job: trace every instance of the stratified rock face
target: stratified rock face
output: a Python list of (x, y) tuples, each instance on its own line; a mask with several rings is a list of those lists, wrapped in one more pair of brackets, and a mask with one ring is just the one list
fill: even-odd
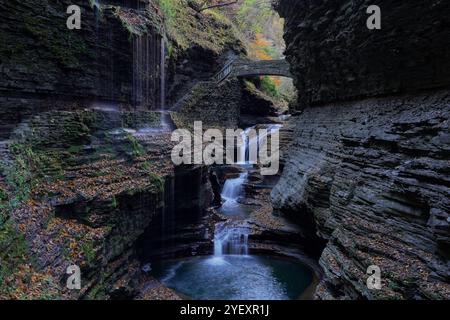
[[(449, 125), (450, 109), (450, 95), (447, 91), (423, 96), (374, 99), (357, 102), (334, 104), (324, 107), (307, 109), (296, 120), (296, 130), (283, 175), (272, 193), (274, 206), (296, 217), (300, 221), (313, 215), (318, 235), (329, 241), (319, 260), (325, 272), (325, 277), (317, 292), (318, 298), (450, 298), (448, 258), (450, 242), (449, 214), (450, 210), (450, 172), (449, 165), (450, 143)], [(368, 290), (366, 284), (366, 268), (371, 265), (378, 265), (381, 269), (383, 290)]]
[(164, 192), (164, 207), (162, 213), (156, 217), (143, 233), (136, 244), (139, 260), (145, 262), (171, 258), (180, 258), (203, 254), (210, 254), (212, 246), (210, 237), (213, 233), (209, 231), (208, 218), (205, 211), (211, 204), (212, 196), (211, 186), (209, 182), (209, 169), (204, 166), (180, 166), (175, 169), (173, 176), (166, 178)]
[[(287, 58), (291, 64), (300, 96), (299, 106), (304, 112), (293, 120), (296, 126), (282, 177), (272, 193), (274, 205), (301, 224), (313, 221), (317, 234), (328, 241), (320, 259), (325, 275), (316, 291), (316, 297), (321, 299), (388, 298), (450, 298), (449, 271), (450, 233), (450, 141), (449, 126), (450, 110), (449, 25), (449, 1), (418, 2), (366, 1), (301, 1), (279, 0), (278, 9), (286, 19)], [(378, 4), (382, 11), (382, 30), (369, 31), (366, 27), (366, 9), (369, 4)], [(368, 290), (366, 270), (372, 264), (381, 268), (382, 290)]]
[[(345, 100), (389, 93), (395, 93), (446, 85), (450, 84), (450, 2), (445, 0), (425, 1), (415, 0), (411, 1), (367, 0), (325, 0), (321, 1), (311, 0), (280, 0), (277, 9), (286, 20), (286, 27), (287, 59), (291, 64), (299, 94), (299, 107), (330, 101)], [(369, 5), (378, 5), (381, 9), (381, 30), (369, 30), (366, 26), (366, 21), (369, 16), (366, 11)]]
[[(35, 296), (32, 286), (18, 286), (37, 273), (48, 278), (47, 284), (40, 286), (38, 297), (70, 298), (102, 299), (107, 298), (132, 298), (137, 292), (141, 275), (138, 253), (143, 252), (140, 256), (150, 256), (160, 254), (144, 243), (137, 241), (141, 238), (151, 237), (154, 230), (160, 231), (163, 226), (176, 233), (180, 230), (193, 234), (190, 238), (179, 236), (183, 243), (177, 250), (186, 255), (195, 253), (197, 241), (203, 241), (204, 227), (197, 225), (210, 205), (211, 194), (207, 168), (203, 166), (182, 166), (174, 168), (170, 155), (174, 144), (170, 140), (170, 132), (160, 131), (160, 113), (148, 111), (114, 111), (80, 110), (72, 112), (54, 111), (42, 113), (27, 120), (13, 133), (14, 141), (9, 147), (9, 151), (1, 154), (2, 161), (9, 157), (5, 180), (10, 181), (13, 174), (28, 179), (23, 191), (27, 198), (16, 207), (11, 207), (10, 216), (26, 249), (23, 260), (16, 261), (8, 257), (11, 246), (6, 239), (2, 220), (0, 239), (0, 251), (8, 253), (0, 257), (0, 270), (7, 280), (0, 282), (0, 298), (28, 299)], [(65, 285), (67, 279), (66, 268), (74, 264), (80, 267), (82, 275), (82, 291), (69, 290)], [(17, 199), (17, 190), (8, 185), (1, 202), (2, 208), (13, 199)], [(16, 272), (31, 262), (33, 268), (25, 273)], [(21, 287), (16, 292), (9, 291), (11, 287)]]
[(175, 123), (178, 128), (188, 128), (192, 129), (195, 121), (202, 121), (204, 128), (236, 128), (238, 125), (238, 121), (240, 110), (240, 105), (242, 101), (241, 86), (240, 82), (235, 79), (230, 79), (218, 86), (215, 81), (206, 81), (198, 82), (186, 96), (178, 102), (174, 109), (177, 112), (171, 113)]
[(77, 5), (81, 6), (81, 30), (69, 30), (66, 25), (66, 20), (69, 16), (65, 10), (74, 3), (68, 0), (60, 1), (13, 0), (0, 2), (0, 16), (1, 26), (0, 41), (2, 45), (0, 51), (0, 138), (6, 138), (14, 127), (18, 123), (26, 116), (51, 109), (66, 108), (79, 102), (107, 101), (116, 104), (138, 105), (156, 109), (159, 105), (160, 72), (161, 56), (161, 38), (156, 30), (159, 23), (155, 8), (150, 6), (148, 11), (118, 7), (94, 5), (94, 1), (78, 1)]

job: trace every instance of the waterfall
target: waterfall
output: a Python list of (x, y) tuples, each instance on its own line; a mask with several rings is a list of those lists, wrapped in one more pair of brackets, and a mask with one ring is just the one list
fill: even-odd
[(250, 127), (244, 130), (241, 135), (242, 143), (240, 147), (240, 157), (238, 160), (238, 164), (242, 165), (249, 164), (255, 164), (255, 159), (250, 159), (250, 151), (258, 151), (261, 145), (273, 131), (277, 131), (283, 126), (279, 124), (272, 124), (267, 126), (266, 131), (259, 131), (256, 135), (256, 131), (255, 127)]
[[(221, 196), (225, 201), (222, 206), (221, 211), (223, 215), (237, 216), (245, 214), (244, 205), (238, 204), (238, 198), (244, 194), (244, 190), (243, 186), (248, 176), (249, 169), (253, 163), (254, 159), (251, 159), (249, 150), (254, 152), (258, 150), (272, 132), (280, 129), (281, 125), (277, 124), (273, 124), (267, 126), (265, 131), (259, 129), (259, 134), (256, 134), (255, 126), (248, 128), (241, 133), (242, 143), (240, 147), (240, 158), (238, 163), (244, 172), (240, 173), (237, 178), (227, 179), (222, 190)], [(217, 258), (225, 254), (242, 255), (248, 255), (248, 239), (249, 229), (246, 223), (238, 225), (226, 222), (216, 224), (214, 236), (214, 256)]]
[(248, 255), (248, 229), (245, 225), (243, 226), (232, 226), (227, 225), (227, 222), (222, 222), (215, 225), (214, 244), (214, 256), (221, 256), (225, 254), (242, 255)]
[(165, 60), (166, 51), (165, 46), (165, 42), (164, 38), (161, 38), (161, 46), (160, 44), (161, 49), (160, 66), (160, 100), (161, 122), (161, 127), (163, 131), (170, 131), (171, 128), (170, 123), (170, 119), (169, 114), (165, 111), (166, 89), (165, 85), (166, 87)]
[(237, 201), (239, 196), (243, 195), (243, 185), (247, 179), (249, 165), (255, 164), (255, 159), (250, 157), (250, 151), (257, 152), (261, 146), (272, 132), (279, 130), (282, 126), (278, 124), (272, 124), (267, 126), (265, 131), (260, 130), (257, 135), (255, 127), (251, 127), (244, 130), (241, 135), (242, 143), (240, 147), (240, 158), (238, 159), (238, 163), (245, 171), (236, 178), (226, 180), (221, 195), (225, 201), (222, 206), (222, 212), (228, 215), (235, 215), (239, 210), (239, 205)]
[(161, 39), (161, 48), (160, 69), (160, 109), (163, 110), (165, 109), (165, 41), (163, 37)]
[(245, 171), (244, 173), (240, 173), (238, 177), (237, 178), (229, 179), (226, 180), (221, 194), (222, 198), (224, 198), (226, 202), (227, 201), (232, 201), (236, 202), (238, 197), (242, 194), (243, 189), (243, 185), (247, 178), (247, 174)]
[(241, 135), (241, 139), (242, 143), (240, 147), (240, 151), (239, 155), (240, 157), (238, 160), (238, 164), (242, 165), (247, 163), (246, 159), (247, 159), (248, 148), (249, 144), (249, 133), (252, 128), (253, 130), (253, 127), (251, 127), (244, 130)]

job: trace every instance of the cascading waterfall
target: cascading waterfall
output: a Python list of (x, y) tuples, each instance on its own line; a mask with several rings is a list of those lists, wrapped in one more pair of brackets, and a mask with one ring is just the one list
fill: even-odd
[(276, 124), (267, 125), (266, 131), (260, 131), (259, 134), (249, 134), (256, 128), (251, 127), (244, 130), (241, 135), (242, 143), (240, 147), (240, 158), (238, 162), (241, 168), (245, 170), (244, 172), (240, 173), (237, 178), (227, 179), (222, 190), (221, 196), (225, 200), (222, 206), (224, 213), (234, 209), (238, 206), (238, 199), (243, 193), (243, 186), (247, 179), (248, 175), (247, 168), (248, 170), (249, 165), (255, 164), (250, 160), (250, 150), (254, 150), (257, 151), (271, 133), (280, 129), (282, 125)]
[(250, 150), (258, 151), (260, 147), (265, 140), (272, 132), (277, 131), (283, 126), (279, 124), (271, 124), (266, 127), (266, 131), (260, 131), (256, 134), (251, 134), (256, 132), (255, 127), (250, 127), (246, 129), (242, 132), (241, 137), (242, 143), (240, 147), (240, 156), (238, 160), (238, 164), (241, 165), (251, 164), (255, 164), (255, 159), (250, 159)]
[(241, 139), (242, 143), (240, 147), (239, 157), (238, 162), (238, 164), (243, 165), (247, 163), (246, 158), (247, 160), (247, 153), (249, 145), (249, 134), (250, 130), (254, 127), (251, 127), (244, 130), (241, 135)]
[(240, 173), (238, 177), (237, 178), (229, 179), (226, 180), (221, 194), (222, 198), (226, 200), (225, 201), (224, 206), (227, 202), (231, 203), (235, 203), (240, 195), (242, 194), (243, 189), (243, 185), (246, 180), (248, 175), (247, 172), (243, 172), (245, 173)]
[[(312, 274), (309, 269), (302, 265), (285, 260), (249, 254), (249, 244), (250, 224), (246, 220), (236, 216), (236, 211), (245, 205), (238, 204), (238, 198), (244, 194), (243, 186), (252, 167), (247, 161), (239, 167), (242, 172), (236, 177), (226, 180), (221, 196), (225, 199), (224, 207), (233, 203), (237, 205), (229, 211), (234, 217), (222, 222), (216, 223), (214, 231), (214, 254), (210, 256), (198, 256), (191, 259), (186, 258), (152, 264), (153, 275), (161, 281), (165, 286), (194, 299), (249, 300), (261, 299), (274, 300), (297, 299), (312, 282)], [(268, 135), (263, 135), (254, 139), (250, 138), (243, 151), (247, 154), (248, 147), (256, 144), (258, 148)], [(281, 127), (277, 125), (268, 127), (269, 131)]]
[(248, 229), (245, 225), (243, 226), (228, 225), (226, 222), (216, 224), (215, 228), (214, 241), (214, 254), (217, 258), (225, 254), (240, 255), (248, 255)]

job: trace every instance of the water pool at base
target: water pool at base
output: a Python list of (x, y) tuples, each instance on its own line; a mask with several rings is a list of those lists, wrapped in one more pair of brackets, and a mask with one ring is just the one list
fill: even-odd
[(152, 264), (152, 274), (168, 287), (192, 299), (205, 300), (282, 300), (297, 299), (313, 281), (313, 274), (307, 267), (299, 263), (272, 257), (236, 255), (197, 257), (184, 260), (160, 262)]

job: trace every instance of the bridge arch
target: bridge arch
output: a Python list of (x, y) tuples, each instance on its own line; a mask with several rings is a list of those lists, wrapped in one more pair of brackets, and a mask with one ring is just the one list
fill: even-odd
[(233, 59), (228, 61), (220, 71), (214, 76), (218, 83), (224, 80), (231, 75), (238, 77), (247, 77), (266, 76), (264, 75), (273, 76), (279, 76), (293, 78), (293, 76), (290, 71), (290, 67), (288, 63), (285, 59), (275, 60), (259, 60), (237, 59)]
[(293, 77), (290, 71), (290, 67), (287, 61), (283, 59), (279, 60), (261, 60), (257, 61), (249, 60), (239, 60), (233, 63), (233, 72), (235, 76), (240, 77), (251, 77), (268, 75), (269, 76), (281, 76), (285, 77), (294, 78)]

